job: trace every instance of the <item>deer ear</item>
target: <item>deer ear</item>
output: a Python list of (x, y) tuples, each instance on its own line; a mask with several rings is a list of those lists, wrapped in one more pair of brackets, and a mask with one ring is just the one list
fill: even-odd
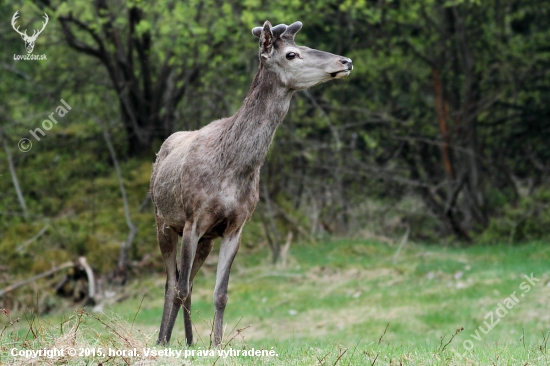
[(263, 58), (269, 58), (272, 52), (273, 48), (273, 44), (275, 40), (273, 35), (271, 23), (266, 20), (261, 30), (260, 35), (260, 56)]

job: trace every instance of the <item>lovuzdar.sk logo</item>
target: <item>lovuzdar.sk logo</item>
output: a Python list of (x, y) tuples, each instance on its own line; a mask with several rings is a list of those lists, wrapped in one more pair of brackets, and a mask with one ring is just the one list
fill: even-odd
[(20, 26), (16, 26), (16, 22), (19, 17), (18, 11), (12, 16), (11, 24), (13, 28), (22, 38), (25, 43), (25, 47), (28, 55), (14, 55), (14, 60), (46, 60), (46, 55), (31, 55), (34, 49), (35, 43), (38, 37), (43, 31), (48, 23), (49, 18), (47, 14), (44, 15), (45, 22), (41, 22), (44, 24), (40, 30), (34, 29), (33, 33), (30, 37), (27, 33), (27, 28), (23, 32), (19, 31)]

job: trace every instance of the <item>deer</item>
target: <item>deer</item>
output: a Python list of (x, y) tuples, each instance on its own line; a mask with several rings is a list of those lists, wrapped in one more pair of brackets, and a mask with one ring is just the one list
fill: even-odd
[(15, 24), (17, 19), (19, 18), (18, 11), (16, 11), (12, 18), (11, 24), (13, 29), (21, 36), (25, 43), (25, 46), (27, 53), (32, 53), (38, 36), (42, 33), (48, 23), (49, 19), (48, 15), (44, 14), (45, 23), (43, 22), (42, 30), (34, 30), (32, 36), (27, 36), (27, 29), (23, 32), (19, 31), (19, 26), (16, 28)]
[[(215, 347), (220, 347), (223, 336), (223, 319), (228, 297), (228, 285), (231, 266), (239, 248), (243, 227), (250, 218), (258, 202), (260, 171), (277, 128), (282, 122), (288, 110), (294, 92), (319, 84), (348, 76), (353, 68), (352, 59), (298, 45), (294, 41), (296, 33), (303, 27), (301, 22), (273, 26), (266, 20), (262, 27), (252, 28), (252, 34), (259, 38), (259, 67), (241, 107), (233, 116), (214, 121), (198, 130), (175, 132), (163, 142), (153, 166), (150, 184), (150, 191), (155, 213), (158, 243), (166, 271), (164, 304), (157, 344), (169, 344), (179, 309), (183, 308), (184, 327), (187, 345), (192, 345), (191, 298), (194, 278), (211, 251), (214, 239), (221, 238), (213, 300), (215, 309), (213, 329)], [(178, 265), (177, 243), (181, 236), (181, 246)]]

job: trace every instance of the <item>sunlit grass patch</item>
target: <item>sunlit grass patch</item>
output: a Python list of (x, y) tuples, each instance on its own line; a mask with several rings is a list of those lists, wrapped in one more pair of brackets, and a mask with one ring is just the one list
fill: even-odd
[[(231, 276), (224, 337), (227, 349), (276, 349), (278, 356), (265, 358), (231, 357), (216, 359), (200, 357), (189, 358), (189, 364), (246, 365), (266, 364), (281, 365), (350, 365), (377, 364), (446, 365), (485, 364), (506, 365), (524, 362), (543, 365), (548, 363), (547, 336), (550, 329), (550, 317), (547, 304), (550, 297), (550, 271), (547, 266), (548, 246), (536, 243), (517, 247), (477, 247), (458, 249), (409, 244), (395, 257), (396, 245), (356, 240), (340, 240), (332, 242), (293, 246), (285, 268), (270, 265), (268, 252), (262, 251), (244, 251), (237, 256)], [(97, 318), (108, 324), (111, 318), (126, 331), (125, 337), (133, 335), (146, 347), (153, 347), (163, 305), (164, 279), (161, 275), (136, 279), (123, 289), (125, 300), (102, 308), (108, 315), (92, 313), (92, 308), (84, 309), (85, 319), (75, 342), (126, 347), (126, 341), (115, 334)], [(194, 284), (192, 315), (194, 323), (196, 344), (190, 349), (209, 350), (213, 313), (212, 296), (216, 274), (210, 267), (197, 276)], [(539, 280), (487, 334), (475, 331), (487, 320), (486, 315), (514, 292), (519, 296), (521, 284), (530, 273)], [(60, 335), (58, 327), (68, 316), (54, 313), (40, 320), (51, 325), (52, 336), (46, 338), (29, 333), (29, 323), (22, 321), (7, 330), (4, 337), (14, 328), (22, 346), (24, 336), (48, 347), (48, 340)], [(186, 350), (183, 322), (180, 316), (174, 329), (172, 347)], [(10, 336), (2, 344), (4, 357), (9, 344), (16, 341)], [(154, 361), (170, 363), (175, 359), (165, 357)], [(27, 343), (32, 347), (39, 347), (39, 343)]]

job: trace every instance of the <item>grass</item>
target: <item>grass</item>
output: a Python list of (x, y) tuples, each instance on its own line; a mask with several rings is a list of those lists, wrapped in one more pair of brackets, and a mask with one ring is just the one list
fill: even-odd
[[(213, 313), (212, 294), (215, 278), (213, 264), (207, 265), (195, 280), (192, 315), (194, 320), (196, 344), (188, 350), (184, 345), (183, 321), (179, 319), (174, 330), (172, 349), (194, 352), (194, 356), (183, 360), (184, 364), (251, 365), (261, 364), (278, 365), (462, 365), (466, 364), (493, 365), (546, 365), (550, 363), (550, 355), (547, 348), (550, 320), (548, 305), (550, 297), (549, 247), (541, 242), (518, 246), (490, 246), (459, 249), (407, 244), (395, 259), (396, 246), (359, 240), (337, 240), (315, 245), (293, 245), (285, 269), (271, 266), (264, 251), (242, 252), (236, 257), (230, 281), (229, 301), (226, 313), (225, 350), (273, 350), (278, 356), (267, 357), (216, 357), (198, 355), (209, 349)], [(34, 350), (59, 346), (99, 347), (123, 350), (153, 347), (162, 309), (164, 277), (137, 279), (124, 289), (128, 295), (127, 300), (105, 307), (100, 314), (87, 309), (67, 314), (52, 314), (46, 317), (33, 317), (29, 314), (9, 314), (10, 319), (23, 319), (10, 326), (7, 315), (3, 315), (0, 362), (23, 364), (31, 360), (9, 356), (11, 348)], [(171, 356), (100, 358), (102, 357), (70, 358), (70, 364), (87, 364), (101, 361), (105, 364), (144, 362), (181, 364), (182, 359)], [(40, 362), (53, 364), (69, 360), (40, 358)], [(499, 311), (499, 304), (507, 304), (509, 308)], [(519, 301), (506, 302), (513, 294)], [(531, 284), (525, 276), (532, 274)]]

